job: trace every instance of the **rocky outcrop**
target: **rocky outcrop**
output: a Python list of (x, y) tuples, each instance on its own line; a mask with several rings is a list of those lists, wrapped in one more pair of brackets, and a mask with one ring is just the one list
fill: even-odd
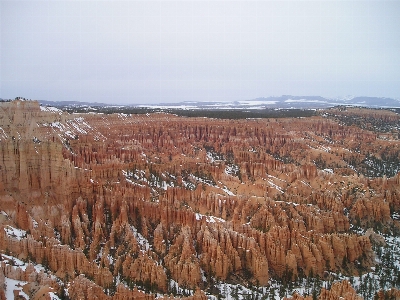
[(69, 287), (68, 292), (70, 299), (96, 299), (101, 300), (110, 299), (112, 298), (104, 294), (103, 288), (97, 285), (83, 276), (84, 275), (80, 275), (72, 281)]
[(387, 291), (384, 291), (382, 290), (377, 293), (375, 297), (375, 299), (383, 300), (386, 299), (392, 299), (396, 300), (400, 299), (400, 290), (393, 288)]
[[(31, 299), (50, 299), (49, 292), (56, 292), (60, 289), (59, 284), (56, 279), (52, 276), (46, 273), (44, 269), (38, 270), (31, 264), (18, 264), (22, 262), (16, 262), (12, 259), (10, 259), (6, 256), (0, 258), (3, 260), (0, 264), (0, 287), (2, 287), (0, 290), (0, 298), (5, 300), (4, 288), (5, 278), (7, 278), (19, 281), (23, 284), (22, 288), (26, 294), (28, 294)], [(19, 294), (19, 292), (15, 290), (14, 295), (15, 293)]]
[(189, 227), (185, 226), (186, 227), (182, 227), (180, 234), (177, 236), (169, 249), (168, 254), (164, 258), (164, 263), (171, 273), (173, 279), (177, 281), (180, 285), (185, 286), (189, 286), (193, 287), (198, 286), (201, 281), (201, 275), (199, 261), (196, 255), (196, 252), (193, 245), (193, 239), (191, 231)]
[(318, 299), (324, 300), (337, 299), (343, 299), (356, 300), (360, 300), (364, 299), (361, 296), (357, 295), (354, 289), (351, 285), (347, 280), (342, 281), (334, 283), (331, 288), (330, 290), (322, 289)]
[(353, 206), (350, 212), (350, 216), (355, 219), (357, 218), (367, 220), (373, 220), (377, 222), (382, 222), (386, 223), (391, 220), (389, 203), (387, 202), (381, 201), (381, 199), (375, 199), (358, 199), (356, 203)]
[[(363, 298), (359, 296), (351, 285), (347, 280), (343, 280), (345, 281), (336, 282), (332, 284), (330, 290), (323, 288), (320, 293), (317, 297), (318, 300), (339, 300), (343, 299), (356, 300), (362, 300)], [(285, 298), (283, 299), (310, 300), (314, 298), (311, 296), (304, 297), (298, 294), (296, 294), (289, 298)]]
[(101, 285), (105, 285), (109, 284), (113, 281), (113, 277), (111, 273), (108, 269), (99, 267), (88, 260), (82, 251), (78, 250), (73, 250), (65, 245), (60, 245), (59, 242), (53, 239), (49, 239), (44, 242), (35, 241), (29, 234), (26, 238), (21, 239), (10, 236), (5, 233), (4, 227), (0, 227), (0, 243), (1, 248), (21, 258), (33, 258), (36, 262), (48, 266), (58, 277), (63, 278), (67, 276), (70, 278), (74, 278), (77, 270), (93, 278), (95, 282)]
[(138, 258), (134, 259), (128, 255), (122, 264), (122, 275), (129, 279), (133, 281), (140, 282), (147, 282), (154, 287), (159, 290), (163, 292), (167, 292), (167, 277), (162, 266), (155, 261), (149, 256), (145, 254), (141, 253)]
[[(73, 280), (68, 290), (70, 299), (72, 300), (77, 299), (81, 299), (116, 300), (155, 300), (155, 294), (147, 294), (135, 288), (131, 290), (127, 288), (122, 284), (116, 286), (114, 295), (110, 296), (105, 293), (101, 287), (95, 284), (86, 278), (84, 276), (80, 275)], [(178, 299), (185, 300), (206, 300), (207, 298), (204, 292), (198, 289), (197, 289), (192, 296), (186, 297), (181, 297), (177, 298), (172, 296), (157, 297), (157, 299), (168, 300)]]

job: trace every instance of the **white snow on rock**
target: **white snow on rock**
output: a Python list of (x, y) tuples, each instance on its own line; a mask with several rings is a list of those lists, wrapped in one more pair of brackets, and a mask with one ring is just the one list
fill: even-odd
[(62, 114), (62, 110), (59, 109), (55, 107), (47, 106), (40, 106), (40, 110), (42, 111), (55, 113)]
[(275, 179), (279, 181), (287, 183), (285, 182), (288, 182), (284, 180), (269, 174), (266, 175), (270, 178), (271, 178)]
[(0, 141), (1, 139), (2, 138), (7, 139), (8, 137), (3, 128), (1, 126), (0, 128)]
[(20, 295), (25, 299), (29, 299), (28, 295), (23, 292), (22, 290), (23, 284), (24, 286), (27, 282), (26, 281), (22, 281), (11, 279), (7, 277), (5, 277), (5, 291), (6, 299), (14, 299), (14, 290), (18, 290)]
[(204, 217), (206, 218), (206, 222), (210, 223), (221, 222), (225, 222), (225, 220), (224, 219), (213, 216), (209, 216), (198, 213), (196, 213), (195, 216), (196, 216), (196, 220), (202, 220), (203, 216)]
[(149, 242), (144, 236), (140, 234), (134, 226), (131, 226), (131, 228), (136, 239), (142, 251), (145, 251), (149, 250), (151, 246)]
[(240, 169), (238, 165), (227, 165), (225, 168), (225, 174), (233, 176), (237, 176), (236, 175), (240, 170)]
[(57, 128), (61, 131), (65, 131), (65, 129), (66, 127), (61, 123), (57, 121), (58, 122), (52, 122), (50, 125), (50, 127)]
[(214, 161), (214, 159), (211, 153), (209, 152), (207, 152), (206, 156), (210, 163), (213, 163)]
[(311, 185), (303, 180), (301, 180), (301, 184), (302, 183), (307, 186), (310, 187), (311, 187)]
[(224, 192), (231, 196), (235, 196), (235, 194), (229, 190), (225, 185), (222, 189)]
[(281, 187), (277, 185), (270, 180), (267, 180), (267, 181), (272, 187), (276, 189), (283, 194), (284, 192)]
[[(17, 267), (24, 271), (25, 271), (29, 263), (24, 262), (21, 260), (15, 257), (9, 255), (1, 254), (4, 262), (8, 263), (9, 265), (12, 260), (12, 265), (15, 267)], [(40, 264), (33, 264), (34, 267), (36, 272), (39, 273), (42, 271), (45, 272), (45, 268)]]
[(11, 226), (7, 225), (4, 229), (7, 235), (9, 236), (17, 239), (20, 240), (25, 237), (26, 237), (26, 231), (22, 230), (23, 229), (18, 229)]
[(62, 300), (53, 292), (49, 292), (50, 299), (53, 300)]

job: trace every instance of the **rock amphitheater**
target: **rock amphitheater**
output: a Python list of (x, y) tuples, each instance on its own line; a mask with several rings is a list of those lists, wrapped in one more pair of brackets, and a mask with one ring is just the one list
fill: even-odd
[[(400, 211), (400, 175), (386, 176), (365, 176), (356, 165), (371, 157), (400, 157), (399, 133), (375, 131), (355, 125), (347, 125), (339, 120), (323, 114), (308, 118), (283, 118), (231, 120), (181, 117), (164, 113), (133, 115), (121, 114), (69, 114), (56, 109), (41, 107), (37, 101), (16, 101), (0, 103), (0, 300), (10, 294), (31, 299), (154, 299), (212, 299), (213, 283), (224, 282), (245, 286), (268, 287), (273, 280), (294, 280), (299, 277), (316, 276), (326, 278), (332, 272), (356, 276), (375, 267), (376, 257), (372, 243), (381, 236), (372, 231), (369, 235), (355, 232), (354, 227), (399, 226), (392, 213)], [(318, 299), (362, 299), (348, 281), (339, 281), (319, 293)], [(372, 118), (399, 123), (399, 115), (391, 112), (348, 109), (341, 116), (372, 114)], [(314, 299), (310, 296), (293, 294), (286, 297), (296, 299)], [(11, 288), (10, 282), (23, 282)], [(385, 299), (383, 290), (378, 298)], [(186, 295), (175, 290), (187, 291)]]

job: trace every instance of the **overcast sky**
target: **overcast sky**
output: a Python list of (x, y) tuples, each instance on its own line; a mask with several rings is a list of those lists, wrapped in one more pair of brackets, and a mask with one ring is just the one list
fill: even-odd
[(329, 97), (350, 95), (361, 96), (379, 96), (400, 98), (400, 1), (190, 1), (8, 1), (0, 0), (1, 50), (0, 98), (22, 97), (57, 101), (70, 100), (129, 104), (192, 101), (225, 101), (284, 95), (319, 95)]

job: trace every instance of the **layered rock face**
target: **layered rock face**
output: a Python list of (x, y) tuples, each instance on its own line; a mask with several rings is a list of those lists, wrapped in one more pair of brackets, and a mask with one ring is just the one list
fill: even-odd
[[(69, 294), (72, 299), (152, 299), (152, 295), (136, 291), (134, 287), (164, 294), (170, 294), (172, 280), (182, 287), (199, 288), (193, 299), (203, 299), (211, 278), (263, 285), (267, 285), (269, 278), (287, 276), (289, 270), (293, 278), (311, 273), (322, 275), (328, 270), (355, 273), (358, 267), (369, 268), (375, 263), (370, 238), (350, 232), (350, 224), (391, 224), (391, 211), (400, 209), (400, 176), (384, 177), (365, 177), (357, 168), (356, 162), (366, 162), (372, 156), (382, 159), (400, 151), (399, 139), (385, 139), (373, 132), (322, 117), (302, 119), (224, 120), (179, 117), (162, 113), (143, 115), (110, 114), (71, 114), (40, 108), (37, 102), (14, 101), (0, 104), (0, 209), (3, 213), (0, 223), (0, 249), (22, 259), (44, 264), (65, 283), (52, 287), (59, 292), (69, 284)], [(17, 228), (26, 233), (22, 237), (13, 236), (9, 228)]]

